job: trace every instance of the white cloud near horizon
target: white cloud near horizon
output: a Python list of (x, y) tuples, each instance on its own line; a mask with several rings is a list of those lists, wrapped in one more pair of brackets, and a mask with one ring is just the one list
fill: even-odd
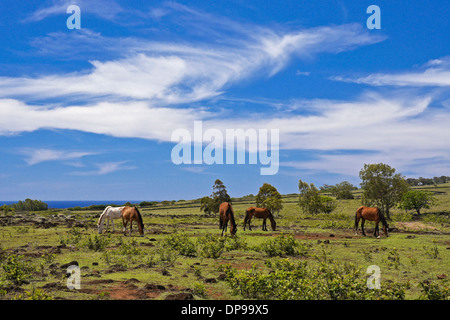
[(433, 86), (438, 87), (446, 87), (450, 86), (450, 55), (442, 58), (430, 60), (417, 71), (408, 71), (396, 73), (375, 73), (367, 76), (355, 78), (338, 76), (333, 76), (329, 79), (336, 81), (351, 82), (361, 84), (366, 84), (374, 86), (397, 86), (402, 87), (406, 86), (413, 87), (429, 87)]

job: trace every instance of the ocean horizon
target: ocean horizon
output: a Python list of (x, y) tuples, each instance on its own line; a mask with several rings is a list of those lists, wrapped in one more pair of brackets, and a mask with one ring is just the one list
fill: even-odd
[[(41, 200), (48, 204), (48, 209), (64, 209), (76, 207), (87, 207), (93, 205), (122, 205), (128, 202), (132, 203), (136, 203), (138, 204), (143, 201), (150, 201), (148, 200), (55, 200), (51, 201)], [(5, 205), (3, 204), (10, 205), (18, 202), (19, 200), (15, 201), (0, 201), (0, 206)]]

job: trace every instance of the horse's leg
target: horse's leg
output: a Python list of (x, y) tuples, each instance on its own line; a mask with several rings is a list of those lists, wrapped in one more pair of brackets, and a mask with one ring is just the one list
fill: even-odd
[(249, 218), (248, 222), (249, 230), (252, 231), (251, 224), (251, 219), (253, 218)]
[(363, 218), (361, 218), (361, 223), (362, 235), (365, 236), (366, 236), (364, 228), (365, 219)]
[(223, 234), (227, 232), (228, 219), (226, 218), (224, 218), (224, 221), (222, 229), (222, 237), (223, 235)]
[(128, 221), (122, 218), (123, 224), (123, 232), (125, 236), (126, 234), (126, 229), (128, 222)]
[(112, 219), (111, 221), (112, 227), (112, 231), (113, 229), (112, 233), (116, 232), (115, 231), (114, 223), (114, 219)]
[(379, 221), (377, 221), (376, 224), (374, 234), (375, 237), (380, 238), (379, 233)]
[(130, 237), (132, 234), (132, 220), (130, 220)]
[(355, 219), (355, 229), (354, 227), (355, 231), (355, 235), (357, 235), (357, 232), (359, 223), (360, 217), (356, 216)]
[(263, 221), (263, 231), (267, 231), (266, 222), (266, 218), (264, 218)]

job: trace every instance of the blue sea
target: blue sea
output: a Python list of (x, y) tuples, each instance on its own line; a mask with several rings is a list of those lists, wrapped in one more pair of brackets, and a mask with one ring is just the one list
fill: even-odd
[[(59, 201), (49, 201), (41, 200), (48, 204), (49, 209), (63, 209), (77, 207), (87, 207), (93, 205), (122, 205), (128, 202), (134, 204), (138, 204), (144, 200), (136, 200), (132, 201), (128, 200), (81, 200)], [(9, 205), (19, 202), (17, 201), (0, 201), (0, 206), (5, 204)]]

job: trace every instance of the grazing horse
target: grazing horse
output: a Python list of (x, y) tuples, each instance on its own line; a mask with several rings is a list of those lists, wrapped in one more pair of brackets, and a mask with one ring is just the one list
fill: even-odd
[(366, 236), (364, 229), (364, 224), (365, 220), (375, 221), (376, 223), (374, 234), (375, 237), (380, 238), (379, 231), (379, 227), (378, 227), (380, 220), (383, 226), (383, 230), (387, 238), (389, 236), (388, 229), (389, 227), (384, 216), (381, 211), (378, 207), (373, 208), (362, 206), (357, 209), (355, 217), (355, 231), (356, 235), (360, 218), (361, 220), (361, 227), (363, 236)]
[(228, 221), (230, 220), (231, 221), (230, 230), (231, 235), (235, 235), (237, 231), (237, 228), (234, 217), (234, 212), (230, 203), (228, 202), (224, 202), (220, 205), (219, 210), (219, 222), (220, 228), (222, 231), (222, 236), (227, 230)]
[(131, 237), (132, 229), (132, 222), (135, 221), (137, 222), (140, 235), (144, 237), (144, 226), (143, 222), (142, 217), (139, 211), (136, 207), (132, 207), (126, 206), (122, 211), (123, 231), (126, 236), (126, 228), (129, 221), (130, 223), (130, 235)]
[(106, 230), (104, 231), (108, 230), (109, 226), (109, 222), (111, 221), (113, 232), (113, 234), (115, 230), (114, 225), (114, 219), (118, 219), (121, 218), (122, 214), (122, 209), (125, 207), (115, 207), (107, 206), (104, 210), (102, 214), (100, 216), (97, 224), (98, 226), (98, 232), (100, 235), (103, 231), (105, 218), (106, 220)]
[(273, 216), (271, 212), (266, 208), (249, 207), (246, 211), (244, 221), (244, 231), (247, 224), (248, 224), (249, 229), (252, 230), (251, 227), (250, 223), (253, 217), (260, 218), (264, 219), (263, 220), (263, 224), (262, 229), (263, 231), (267, 231), (266, 220), (268, 217), (270, 221), (272, 229), (274, 232), (276, 229), (276, 223)]

